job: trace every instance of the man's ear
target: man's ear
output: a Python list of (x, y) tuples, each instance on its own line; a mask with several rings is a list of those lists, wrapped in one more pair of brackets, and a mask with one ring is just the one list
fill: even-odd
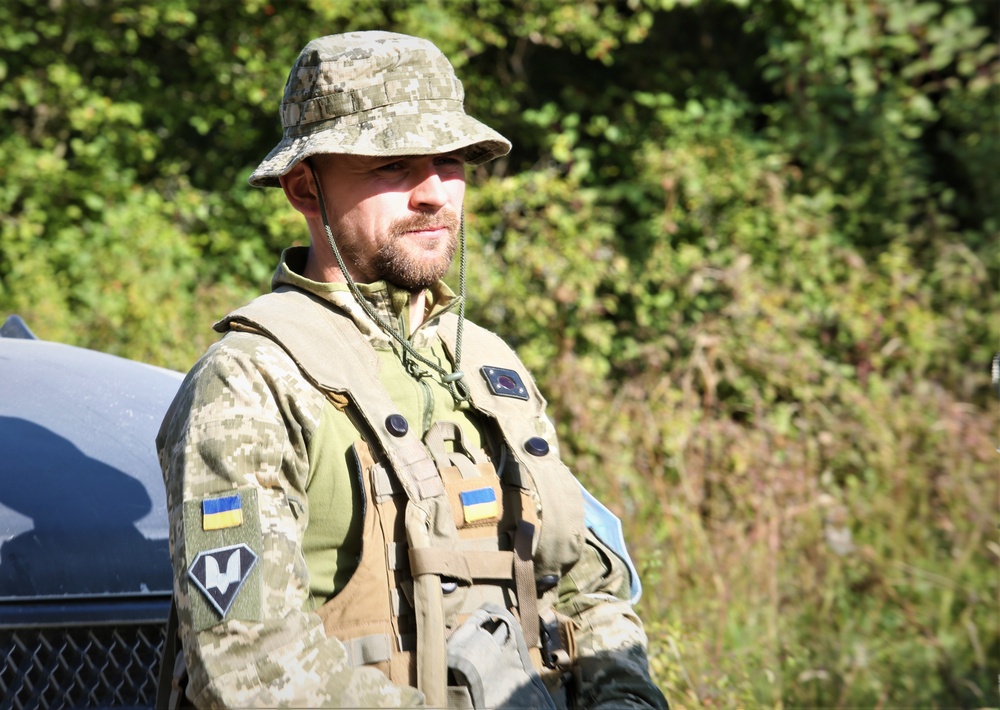
[(307, 218), (319, 217), (320, 213), (315, 182), (311, 168), (306, 160), (298, 162), (288, 173), (279, 177), (280, 183), (289, 202), (293, 207)]

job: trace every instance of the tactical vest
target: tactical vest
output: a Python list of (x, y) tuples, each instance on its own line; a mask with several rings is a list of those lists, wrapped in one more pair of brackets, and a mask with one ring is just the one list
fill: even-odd
[[(571, 622), (553, 614), (558, 579), (579, 559), (584, 541), (584, 506), (577, 481), (540, 435), (546, 431), (543, 396), (515, 353), (497, 336), (466, 321), (461, 364), (470, 392), (471, 407), (494, 422), (504, 442), (500, 478), (482, 452), (466, 451), (459, 426), (435, 424), (422, 442), (405, 424), (378, 378), (378, 354), (349, 317), (318, 297), (285, 285), (228, 315), (215, 329), (257, 332), (270, 338), (290, 355), (308, 381), (333, 400), (346, 397), (362, 420), (363, 439), (354, 446), (354, 458), (366, 503), (361, 561), (344, 590), (317, 610), (329, 635), (343, 641), (354, 664), (378, 667), (394, 681), (422, 689), (430, 706), (447, 705), (447, 636), (485, 601), (501, 604), (518, 617), (535, 666), (546, 673), (551, 688), (572, 657)], [(438, 336), (454, 361), (457, 317), (447, 313), (438, 317)], [(514, 373), (505, 379), (497, 379), (496, 372)]]

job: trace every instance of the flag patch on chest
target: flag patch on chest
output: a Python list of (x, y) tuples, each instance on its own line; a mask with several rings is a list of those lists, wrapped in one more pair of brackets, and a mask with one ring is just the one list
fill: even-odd
[(242, 505), (240, 498), (237, 494), (220, 498), (202, 500), (202, 526), (205, 531), (216, 530), (240, 526), (243, 522)]
[(465, 523), (472, 523), (483, 520), (498, 517), (498, 505), (495, 490), (491, 487), (485, 487), (460, 493), (459, 495), (462, 506)]

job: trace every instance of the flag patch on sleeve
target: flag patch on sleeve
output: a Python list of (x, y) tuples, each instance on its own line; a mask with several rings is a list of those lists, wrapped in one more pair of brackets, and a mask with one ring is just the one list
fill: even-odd
[(243, 522), (242, 502), (239, 495), (230, 495), (225, 497), (202, 500), (202, 526), (204, 531), (217, 530), (240, 526)]
[(498, 505), (495, 491), (491, 486), (463, 492), (459, 494), (464, 517), (466, 523), (472, 523), (498, 516)]

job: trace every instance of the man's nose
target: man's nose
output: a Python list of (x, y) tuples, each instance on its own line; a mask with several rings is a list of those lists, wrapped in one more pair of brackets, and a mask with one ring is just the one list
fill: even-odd
[(447, 204), (449, 196), (444, 183), (433, 164), (422, 169), (416, 177), (416, 183), (411, 192), (411, 205), (418, 209), (426, 209), (430, 208), (437, 209)]

